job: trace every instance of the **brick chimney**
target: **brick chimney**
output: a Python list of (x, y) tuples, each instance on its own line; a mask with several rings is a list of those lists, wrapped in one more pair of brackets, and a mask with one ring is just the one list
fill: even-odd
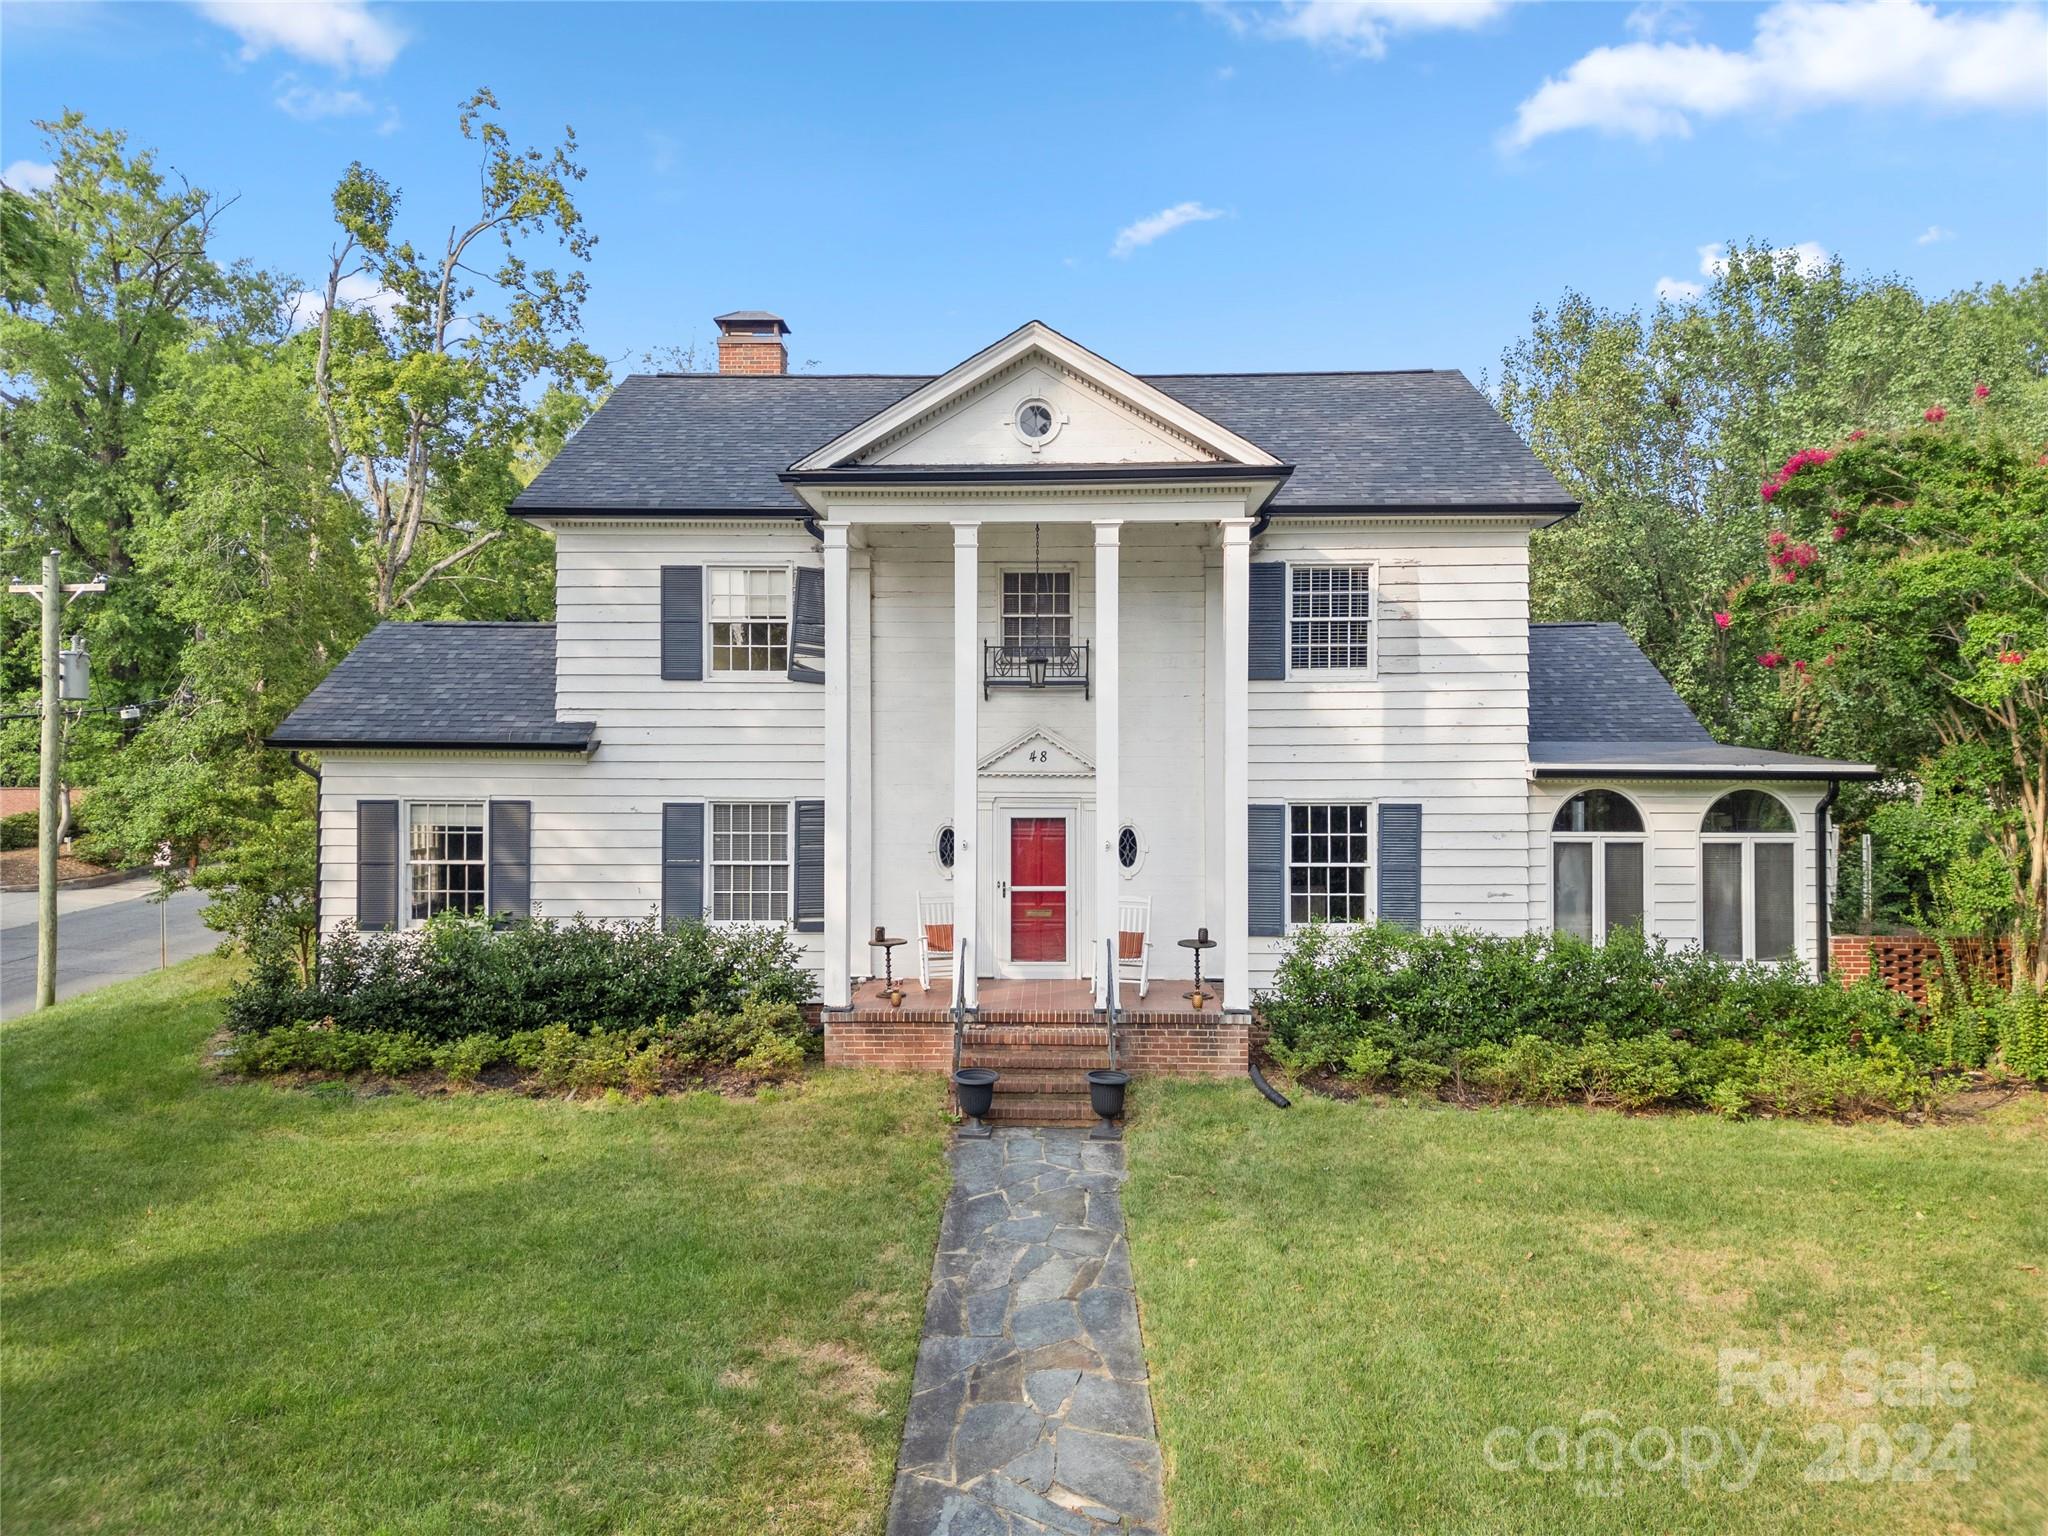
[(719, 327), (718, 354), (719, 372), (723, 374), (780, 375), (787, 372), (787, 349), (782, 339), (790, 329), (780, 317), (764, 311), (737, 311), (715, 317), (714, 323)]

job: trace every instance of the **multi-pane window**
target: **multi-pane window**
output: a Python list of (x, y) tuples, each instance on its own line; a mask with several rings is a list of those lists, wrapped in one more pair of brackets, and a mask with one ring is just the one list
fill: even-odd
[(782, 922), (788, 920), (792, 877), (788, 803), (714, 804), (711, 808), (711, 914), (714, 921)]
[(713, 568), (708, 571), (708, 613), (711, 641), (711, 668), (714, 673), (787, 672), (789, 658), (790, 618), (790, 579), (787, 569)]
[(1310, 922), (1357, 923), (1369, 921), (1369, 806), (1362, 804), (1296, 804), (1289, 807), (1289, 922), (1297, 924)]
[(1289, 566), (1289, 661), (1291, 670), (1364, 669), (1372, 665), (1370, 644), (1371, 566)]
[(480, 803), (415, 803), (409, 806), (408, 859), (411, 921), (423, 921), (446, 910), (476, 916), (484, 912), (486, 885), (485, 840), (485, 806)]
[(1624, 796), (1608, 790), (1590, 790), (1574, 796), (1559, 811), (1553, 821), (1553, 927), (1598, 943), (1621, 927), (1641, 925), (1644, 913), (1645, 829), (1639, 810)]
[(1072, 608), (1071, 573), (1063, 571), (1007, 571), (1002, 574), (1001, 607), (1001, 645), (1007, 650), (1067, 651), (1072, 645)]
[(1739, 790), (1718, 799), (1702, 820), (1702, 914), (1704, 949), (1734, 961), (1767, 961), (1795, 954), (1795, 821), (1781, 800), (1762, 790)]

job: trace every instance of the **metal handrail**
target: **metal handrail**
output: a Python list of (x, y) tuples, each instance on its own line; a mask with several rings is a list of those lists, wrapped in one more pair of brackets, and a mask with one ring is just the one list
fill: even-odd
[(1118, 983), (1116, 966), (1117, 960), (1117, 939), (1108, 937), (1105, 941), (1105, 952), (1107, 964), (1105, 990), (1108, 1053), (1110, 1070), (1119, 1070)]

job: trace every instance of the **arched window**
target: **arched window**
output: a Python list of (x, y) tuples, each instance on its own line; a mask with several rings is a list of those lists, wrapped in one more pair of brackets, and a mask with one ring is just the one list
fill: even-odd
[(1642, 925), (1645, 906), (1646, 837), (1642, 815), (1630, 799), (1607, 789), (1580, 792), (1558, 810), (1553, 822), (1553, 928), (1599, 943), (1619, 927)]
[(1779, 798), (1761, 790), (1737, 790), (1721, 797), (1706, 812), (1701, 825), (1703, 948), (1733, 961), (1774, 960), (1795, 954), (1795, 820)]

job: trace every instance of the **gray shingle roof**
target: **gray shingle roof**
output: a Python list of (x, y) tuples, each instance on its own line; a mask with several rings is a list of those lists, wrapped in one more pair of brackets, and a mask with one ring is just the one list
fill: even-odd
[(555, 629), (552, 623), (384, 622), (343, 659), (267, 741), (271, 746), (315, 749), (335, 747), (514, 747), (548, 750), (587, 750), (594, 740), (594, 722), (558, 722), (555, 716)]
[[(1456, 371), (1156, 376), (1146, 381), (1295, 467), (1270, 510), (1431, 507), (1567, 513), (1576, 505), (1475, 387)], [(643, 511), (796, 514), (801, 504), (777, 476), (789, 465), (930, 381), (926, 376), (630, 375), (513, 504), (517, 512)]]
[(1531, 624), (1530, 629), (1530, 761), (1537, 771), (1555, 774), (1643, 771), (1647, 773), (1712, 777), (1876, 777), (1867, 765), (1717, 743), (1619, 624), (1597, 622)]
[(1708, 743), (1714, 740), (1619, 623), (1582, 622), (1578, 623), (1535, 623), (1530, 625), (1530, 741), (1633, 742), (1662, 741)]

